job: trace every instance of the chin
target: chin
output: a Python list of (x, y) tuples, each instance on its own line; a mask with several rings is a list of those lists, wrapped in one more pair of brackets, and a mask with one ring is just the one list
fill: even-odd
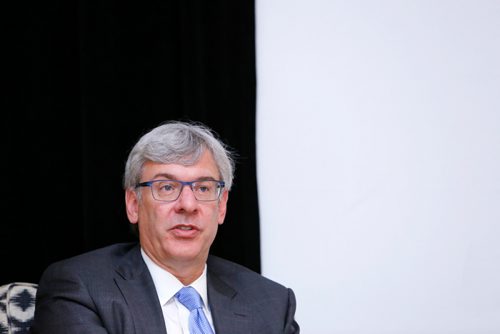
[(168, 252), (172, 258), (182, 261), (191, 261), (204, 258), (206, 256), (198, 249), (183, 249), (185, 250), (179, 249), (177, 249), (172, 252)]

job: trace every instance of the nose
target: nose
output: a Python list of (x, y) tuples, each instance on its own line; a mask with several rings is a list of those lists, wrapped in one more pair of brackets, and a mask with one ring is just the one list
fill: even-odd
[(177, 205), (175, 206), (177, 211), (182, 211), (191, 212), (196, 211), (198, 203), (190, 186), (186, 185), (182, 188), (180, 195), (179, 196), (179, 197), (175, 203)]

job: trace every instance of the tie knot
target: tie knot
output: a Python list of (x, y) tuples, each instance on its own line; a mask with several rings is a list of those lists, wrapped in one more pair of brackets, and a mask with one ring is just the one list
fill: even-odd
[(202, 301), (201, 297), (198, 293), (193, 287), (189, 286), (188, 287), (184, 287), (175, 294), (176, 298), (190, 311), (202, 307)]

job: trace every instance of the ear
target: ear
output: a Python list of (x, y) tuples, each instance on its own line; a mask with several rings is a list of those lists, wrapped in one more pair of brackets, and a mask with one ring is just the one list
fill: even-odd
[(129, 188), (125, 192), (125, 198), (126, 210), (127, 216), (130, 222), (130, 223), (135, 224), (138, 222), (138, 214), (139, 200), (137, 196), (137, 194), (134, 190)]
[(228, 199), (229, 191), (225, 190), (221, 196), (221, 197), (219, 200), (219, 204), (218, 223), (219, 225), (223, 224), (225, 217), (227, 209), (227, 203)]

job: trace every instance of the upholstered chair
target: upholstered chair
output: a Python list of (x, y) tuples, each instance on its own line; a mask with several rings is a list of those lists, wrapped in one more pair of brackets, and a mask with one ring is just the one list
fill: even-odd
[(23, 282), (15, 282), (0, 286), (0, 334), (28, 334), (33, 319), (35, 307), (35, 301), (37, 286), (36, 284)]

